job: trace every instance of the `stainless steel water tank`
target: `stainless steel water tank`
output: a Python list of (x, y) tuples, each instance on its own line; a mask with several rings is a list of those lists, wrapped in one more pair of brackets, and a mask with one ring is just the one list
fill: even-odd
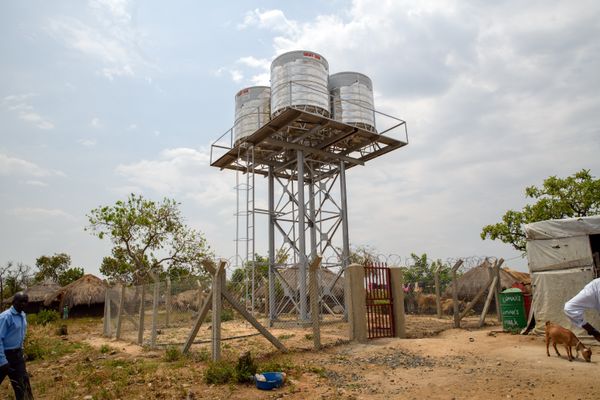
[(292, 51), (279, 56), (271, 63), (271, 115), (275, 116), (290, 106), (327, 116), (330, 116), (330, 106), (328, 86), (328, 78), (329, 68), (328, 63), (324, 57), (311, 51)]
[(267, 123), (270, 119), (270, 102), (271, 88), (264, 86), (247, 87), (239, 91), (235, 97), (235, 112), (234, 135), (234, 142), (236, 145), (239, 141), (248, 136)]
[(329, 76), (329, 89), (332, 101), (331, 107), (332, 119), (348, 124), (360, 127), (368, 130), (375, 131), (375, 125), (374, 104), (372, 82), (368, 76), (357, 72), (341, 72)]

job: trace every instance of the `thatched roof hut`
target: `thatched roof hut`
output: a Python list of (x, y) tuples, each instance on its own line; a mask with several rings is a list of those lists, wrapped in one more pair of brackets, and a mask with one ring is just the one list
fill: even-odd
[[(44, 304), (45, 298), (49, 295), (55, 292), (60, 289), (60, 285), (54, 282), (50, 281), (44, 281), (42, 283), (28, 287), (28, 288), (22, 291), (28, 295), (29, 302), (24, 311), (29, 314), (30, 313), (37, 313), (41, 309)], [(12, 304), (14, 296), (12, 296), (4, 300), (3, 299), (3, 304)]]
[[(343, 299), (344, 293), (344, 279), (343, 275), (338, 277), (337, 273), (326, 268), (322, 268), (318, 270), (319, 276), (319, 284), (321, 291), (324, 291), (325, 296), (331, 296)], [(297, 266), (293, 266), (278, 270), (278, 282), (281, 278), (286, 282), (281, 285), (283, 291), (288, 291), (289, 290), (298, 291), (299, 285), (299, 270)], [(268, 281), (265, 279), (254, 292), (259, 296), (265, 296), (268, 291)], [(307, 274), (307, 286), (308, 284), (308, 272)]]
[[(458, 279), (458, 298), (469, 301), (474, 298), (481, 288), (487, 284), (489, 279), (488, 271), (491, 264), (486, 259), (482, 264), (468, 271)], [(500, 286), (506, 288), (512, 287), (514, 283), (530, 284), (530, 279), (529, 274), (516, 271), (506, 268), (500, 268)], [(453, 293), (453, 285), (449, 285), (444, 294), (444, 297), (451, 297)]]
[(66, 305), (71, 310), (77, 307), (81, 309), (87, 308), (92, 309), (98, 308), (98, 304), (103, 306), (105, 300), (105, 296), (107, 285), (99, 278), (91, 274), (87, 274), (73, 283), (59, 289), (45, 298), (44, 305), (48, 306), (55, 302), (59, 302), (59, 311)]

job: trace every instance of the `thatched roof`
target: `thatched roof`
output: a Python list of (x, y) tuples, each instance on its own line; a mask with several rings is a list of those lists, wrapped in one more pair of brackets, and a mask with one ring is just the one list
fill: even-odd
[[(468, 271), (459, 278), (458, 279), (458, 297), (461, 299), (465, 299), (469, 300), (473, 298), (482, 287), (486, 285), (489, 279), (488, 270), (491, 265), (487, 260), (478, 266)], [(510, 288), (515, 283), (530, 283), (531, 281), (528, 274), (515, 271), (509, 269), (501, 268), (500, 271), (500, 287)], [(451, 297), (453, 292), (453, 285), (450, 285), (444, 293), (444, 297)]]
[(522, 283), (526, 285), (531, 283), (531, 278), (529, 273), (521, 272), (513, 270), (507, 267), (502, 269), (504, 270), (513, 276), (517, 281)]
[(70, 308), (80, 305), (87, 305), (104, 303), (105, 299), (105, 294), (107, 287), (105, 283), (99, 278), (90, 274), (86, 274), (81, 278), (47, 296), (44, 303), (47, 306), (56, 301), (60, 302), (60, 307), (67, 306)]
[(23, 291), (28, 295), (29, 302), (43, 302), (48, 295), (60, 289), (60, 285), (54, 282), (44, 282), (37, 285), (32, 286)]
[[(41, 303), (45, 301), (46, 296), (55, 292), (60, 289), (60, 285), (54, 282), (49, 281), (45, 281), (41, 283), (27, 288), (23, 292), (28, 295), (29, 303)], [(14, 295), (2, 301), (6, 304), (11, 304), (14, 297)]]

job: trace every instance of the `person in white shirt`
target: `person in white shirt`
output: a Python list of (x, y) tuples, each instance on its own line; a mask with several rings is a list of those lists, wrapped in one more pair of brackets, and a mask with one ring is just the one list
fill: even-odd
[(599, 342), (600, 340), (600, 332), (584, 319), (584, 310), (589, 309), (596, 310), (596, 312), (600, 313), (600, 278), (597, 278), (588, 283), (580, 292), (571, 299), (565, 303), (564, 312), (574, 325), (584, 329)]

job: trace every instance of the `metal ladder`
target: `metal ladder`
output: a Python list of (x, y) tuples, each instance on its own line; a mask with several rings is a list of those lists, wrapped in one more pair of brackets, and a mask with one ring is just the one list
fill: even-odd
[[(244, 147), (243, 145), (239, 148), (238, 159), (244, 160), (243, 169), (237, 170), (236, 175), (236, 268), (244, 268), (245, 274), (244, 284), (245, 294), (245, 305), (247, 310), (253, 314), (255, 306), (255, 242), (255, 194), (254, 190), (255, 184), (255, 176), (253, 168), (254, 162), (254, 149), (252, 145)], [(242, 150), (246, 150), (244, 155)]]

